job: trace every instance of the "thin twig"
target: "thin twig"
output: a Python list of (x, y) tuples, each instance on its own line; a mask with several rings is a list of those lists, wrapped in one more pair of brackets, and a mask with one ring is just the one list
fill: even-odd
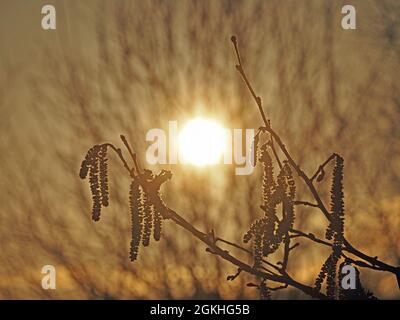
[(235, 36), (231, 36), (231, 40), (234, 45), (235, 50), (238, 61), (238, 63), (236, 66), (237, 70), (239, 71), (242, 76), (242, 77), (256, 102), (260, 112), (263, 120), (266, 126), (268, 125), (269, 127), (269, 121), (266, 116), (263, 109), (262, 104), (261, 98), (255, 94), (255, 92), (252, 87), (246, 76), (241, 59), (241, 57), (238, 49), (237, 40)]
[(268, 289), (272, 291), (276, 291), (287, 288), (289, 286), (286, 284), (281, 286), (275, 287), (267, 287)]
[(271, 140), (270, 146), (273, 152), (275, 158), (277, 162), (280, 169), (282, 169), (282, 164), (276, 151), (274, 144), (274, 140), (271, 136), (271, 138), (270, 142)]
[(121, 149), (114, 146), (113, 144), (109, 143), (108, 143), (103, 144), (110, 148), (114, 151), (115, 151), (121, 161), (122, 162), (124, 167), (129, 173), (132, 178), (134, 177), (134, 173), (132, 171), (129, 167), (124, 157), (123, 156)]
[[(254, 253), (252, 251), (245, 248), (232, 242), (225, 240), (219, 237), (215, 239), (215, 243), (219, 241), (234, 247), (247, 253), (251, 255)], [(262, 259), (262, 263), (263, 262), (276, 270), (280, 272), (281, 270), (282, 269), (277, 266), (264, 259)]]
[(124, 135), (121, 134), (120, 137), (126, 148), (127, 148), (130, 155), (134, 163), (134, 164), (137, 174), (140, 174), (140, 169), (138, 164), (136, 155), (132, 150), (129, 144)]
[(301, 205), (313, 207), (319, 208), (318, 205), (307, 201), (303, 201), (297, 200), (295, 202), (294, 200), (294, 205)]
[[(366, 260), (362, 257), (361, 258), (370, 264), (366, 264), (365, 262), (348, 258), (346, 255), (342, 254), (345, 258), (347, 258), (359, 266), (375, 270), (382, 271), (388, 271), (393, 273), (397, 275), (400, 269), (386, 264), (380, 261), (375, 256), (374, 258), (367, 256)], [(299, 230), (292, 229), (291, 232), (295, 234), (289, 236), (292, 238), (303, 237), (308, 239), (314, 242), (327, 246), (332, 247), (333, 244), (327, 241), (318, 238), (312, 234), (307, 234)], [(355, 249), (347, 246), (345, 246), (342, 250), (350, 253), (356, 256), (360, 257), (360, 253), (363, 255), (362, 253)]]
[(324, 163), (319, 166), (317, 170), (314, 174), (310, 179), (312, 181), (318, 176), (321, 171), (322, 173), (322, 171), (326, 165), (336, 157), (336, 154), (332, 154)]

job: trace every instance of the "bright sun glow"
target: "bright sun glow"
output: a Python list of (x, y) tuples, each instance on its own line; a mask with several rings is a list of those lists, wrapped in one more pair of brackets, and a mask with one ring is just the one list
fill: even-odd
[(224, 152), (226, 145), (226, 133), (222, 126), (218, 125), (217, 121), (199, 118), (196, 118), (187, 123), (185, 127), (179, 132), (179, 152), (184, 161), (199, 166), (214, 164), (218, 162)]

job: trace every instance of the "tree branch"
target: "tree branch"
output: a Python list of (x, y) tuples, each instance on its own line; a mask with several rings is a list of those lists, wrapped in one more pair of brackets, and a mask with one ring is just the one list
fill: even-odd
[[(261, 104), (261, 98), (257, 96), (245, 73), (242, 63), (236, 37), (232, 35), (231, 40), (233, 43), (238, 61), (236, 68), (241, 75), (246, 85), (254, 99), (258, 108), (264, 123), (265, 127), (260, 129), (267, 131), (276, 142), (290, 164), (295, 170), (298, 175), (304, 182), (316, 201), (317, 206), (329, 222), (331, 222), (330, 214), (320, 197), (312, 181), (328, 162), (331, 161), (335, 155), (331, 155), (319, 168), (316, 173), (310, 179), (307, 175), (294, 160), (288, 151), (285, 145), (278, 134), (270, 127), (270, 122), (266, 117)], [(379, 266), (381, 268), (396, 275), (399, 288), (400, 290), (400, 268), (392, 266), (381, 261), (376, 257), (371, 257), (354, 248), (344, 237), (343, 239), (343, 249), (370, 263), (370, 264)]]

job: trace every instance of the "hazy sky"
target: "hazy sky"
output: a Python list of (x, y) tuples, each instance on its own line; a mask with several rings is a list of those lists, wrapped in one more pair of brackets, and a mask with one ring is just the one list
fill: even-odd
[[(61, 43), (65, 45), (74, 41), (78, 41), (84, 34), (84, 30), (79, 26), (84, 25), (84, 29), (92, 27), (92, 23), (86, 23), (89, 18), (90, 11), (84, 9), (93, 5), (94, 1), (86, 1), (80, 4), (78, 10), (76, 7), (79, 1), (35, 1), (13, 0), (0, 0), (0, 36), (1, 44), (0, 57), (2, 62), (14, 64), (19, 62), (23, 62), (25, 66), (32, 65), (32, 60), (37, 54), (41, 53), (40, 48), (46, 45), (53, 49), (59, 48)], [(42, 7), (47, 4), (52, 4), (56, 7), (57, 21), (57, 30), (43, 30), (41, 27), (41, 20), (43, 16), (41, 12)]]

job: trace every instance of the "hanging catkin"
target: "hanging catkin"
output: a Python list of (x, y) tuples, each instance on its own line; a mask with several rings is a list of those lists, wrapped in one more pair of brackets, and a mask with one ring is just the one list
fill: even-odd
[(255, 229), (255, 232), (253, 242), (253, 248), (254, 264), (254, 268), (258, 269), (261, 265), (262, 255), (262, 235), (263, 237), (262, 228), (262, 224), (258, 223)]
[(153, 236), (155, 241), (159, 241), (161, 237), (162, 227), (162, 219), (163, 219), (161, 214), (153, 208), (153, 218), (154, 232)]
[(139, 184), (136, 180), (133, 180), (130, 185), (129, 200), (129, 205), (131, 217), (131, 225), (132, 237), (130, 247), (130, 258), (132, 262), (137, 259), (140, 242), (141, 240), (143, 224), (143, 219), (141, 209), (141, 192), (142, 194), (141, 188)]
[(335, 161), (335, 165), (333, 171), (332, 183), (330, 192), (331, 196), (330, 223), (326, 233), (326, 238), (330, 240), (336, 235), (337, 240), (343, 239), (344, 225), (344, 205), (343, 182), (343, 170), (344, 166), (343, 162), (343, 158), (336, 154)]
[(326, 232), (326, 238), (333, 241), (332, 248), (332, 252), (322, 267), (320, 273), (316, 279), (315, 286), (317, 290), (321, 290), (321, 286), (325, 277), (327, 280), (327, 296), (332, 299), (336, 298), (338, 289), (337, 280), (337, 264), (341, 256), (343, 244), (344, 230), (344, 204), (343, 181), (343, 176), (344, 162), (342, 157), (338, 155), (335, 155), (335, 165), (333, 171), (331, 190), (330, 215), (329, 216), (330, 222)]
[(97, 222), (100, 218), (101, 210), (101, 192), (99, 186), (99, 161), (98, 154), (100, 146), (96, 145), (90, 150), (89, 161), (89, 180), (90, 188), (92, 195), (92, 219)]
[(81, 179), (85, 179), (87, 176), (89, 168), (89, 152), (88, 152), (84, 160), (82, 161), (79, 173), (79, 175)]
[(288, 161), (284, 161), (282, 169), (278, 177), (278, 188), (281, 198), (282, 196), (283, 214), (282, 220), (279, 223), (277, 230), (277, 234), (278, 238), (282, 239), (284, 235), (292, 229), (294, 222), (295, 218), (294, 201), (296, 192), (296, 188), (295, 183), (290, 166)]
[(101, 198), (101, 202), (103, 206), (108, 206), (109, 202), (109, 197), (108, 178), (107, 147), (106, 145), (102, 145), (100, 148), (99, 153), (99, 166), (100, 184)]
[(261, 155), (259, 160), (263, 165), (263, 173), (262, 192), (263, 204), (265, 211), (267, 215), (275, 215), (276, 205), (271, 200), (273, 193), (276, 189), (276, 185), (274, 180), (273, 169), (273, 163), (271, 158), (269, 154), (267, 144), (264, 144), (261, 149)]
[[(294, 222), (294, 201), (296, 189), (289, 162), (284, 160), (284, 164), (277, 177), (277, 182), (275, 182), (273, 171), (273, 162), (268, 150), (268, 144), (264, 144), (261, 149), (260, 161), (263, 165), (262, 199), (263, 203), (261, 207), (264, 211), (264, 217), (253, 222), (249, 229), (244, 236), (242, 241), (246, 243), (253, 239), (253, 254), (255, 267), (259, 267), (263, 256), (267, 256), (277, 250), (285, 237), (292, 227)], [(276, 212), (277, 205), (282, 203), (282, 220), (278, 219)]]
[(144, 223), (143, 229), (142, 242), (143, 246), (148, 246), (150, 243), (150, 239), (153, 223), (153, 208), (149, 201), (148, 196), (146, 192), (143, 192), (142, 199), (143, 199), (144, 211), (144, 219), (143, 223)]
[(260, 296), (260, 300), (271, 300), (271, 294), (269, 288), (267, 286), (267, 281), (264, 279), (263, 279), (260, 284), (259, 287)]
[[(263, 170), (262, 193), (262, 207), (265, 213), (265, 216), (268, 217), (274, 216), (275, 212), (276, 205), (271, 203), (272, 195), (276, 187), (273, 175), (273, 165), (272, 160), (268, 152), (266, 143), (261, 148), (261, 153), (259, 161), (263, 164)], [(243, 242), (246, 243), (250, 241), (255, 233), (257, 228), (260, 223), (264, 224), (267, 222), (264, 218), (265, 222), (259, 221), (255, 221), (250, 227), (243, 237)], [(272, 219), (268, 219), (269, 222)], [(262, 232), (262, 230), (259, 231)]]
[(90, 188), (92, 196), (92, 219), (97, 222), (100, 218), (102, 206), (108, 206), (109, 200), (108, 182), (107, 161), (107, 145), (103, 144), (104, 145), (96, 145), (91, 148), (87, 153), (84, 160), (82, 161), (79, 173), (80, 178), (85, 179), (89, 175), (89, 180)]
[(330, 255), (326, 260), (322, 266), (318, 276), (317, 277), (315, 281), (315, 285), (316, 290), (320, 291), (323, 282), (327, 276), (330, 266), (330, 265), (332, 262), (332, 255)]

